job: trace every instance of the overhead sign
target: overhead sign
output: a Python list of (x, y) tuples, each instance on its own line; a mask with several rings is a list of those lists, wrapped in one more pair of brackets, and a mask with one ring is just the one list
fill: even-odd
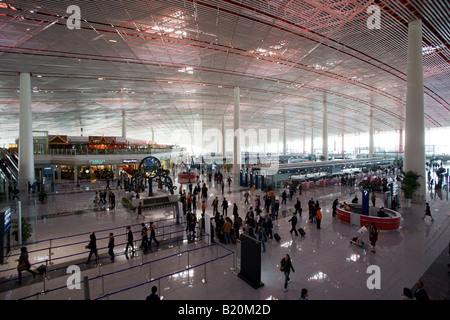
[(10, 229), (11, 225), (11, 208), (7, 208), (4, 214), (4, 231), (5, 235)]
[(362, 214), (368, 216), (369, 214), (369, 190), (365, 189), (363, 190), (362, 191)]
[(100, 165), (106, 162), (106, 160), (89, 160), (89, 163), (93, 165)]

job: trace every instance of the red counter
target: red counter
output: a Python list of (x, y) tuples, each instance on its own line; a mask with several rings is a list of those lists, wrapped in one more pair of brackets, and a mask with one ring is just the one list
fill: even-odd
[(336, 215), (337, 219), (341, 221), (346, 223), (351, 224), (350, 216), (350, 212), (349, 212), (345, 210), (340, 208), (336, 208)]
[(179, 181), (188, 182), (189, 180), (189, 175), (190, 177), (190, 178), (192, 182), (197, 180), (197, 175), (192, 173), (190, 174), (184, 173), (180, 173), (178, 176)]
[(342, 208), (336, 208), (336, 215), (337, 219), (343, 222), (350, 224), (357, 225), (361, 227), (370, 224), (375, 223), (376, 228), (379, 230), (389, 231), (394, 230), (398, 230), (400, 226), (402, 217), (398, 212), (393, 211), (389, 209), (385, 209), (385, 212), (390, 213), (395, 216), (389, 217), (368, 216), (360, 214), (356, 214), (345, 210)]

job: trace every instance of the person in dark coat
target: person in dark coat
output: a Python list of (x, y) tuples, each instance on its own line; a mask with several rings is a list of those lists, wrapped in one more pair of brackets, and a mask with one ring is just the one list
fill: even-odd
[(98, 259), (97, 249), (95, 232), (91, 232), (89, 245), (88, 243), (87, 248), (87, 249), (91, 249), (90, 250), (86, 264), (89, 264), (91, 259), (92, 255), (95, 255), (96, 259)]
[(18, 260), (18, 264), (17, 268), (18, 272), (18, 278), (17, 283), (20, 284), (22, 283), (22, 272), (25, 271), (32, 273), (33, 277), (35, 277), (37, 273), (31, 270), (31, 263), (30, 265), (27, 249), (26, 247), (21, 247), (21, 253)]
[(373, 223), (369, 226), (368, 231), (369, 229), (369, 238), (371, 246), (371, 250), (374, 254), (376, 252), (375, 247), (376, 243), (378, 239), (378, 232), (376, 227), (374, 223)]
[(111, 233), (109, 234), (108, 247), (108, 253), (110, 256), (110, 260), (113, 261), (114, 261), (115, 257), (114, 256), (114, 246), (115, 246), (113, 233)]
[(280, 269), (283, 273), (284, 272), (285, 277), (284, 288), (284, 292), (285, 290), (286, 292), (288, 283), (290, 280), (289, 275), (290, 277), (290, 273), (291, 269), (294, 273), (295, 271), (293, 267), (289, 254), (285, 254), (287, 255), (281, 260), (280, 265)]
[(422, 281), (417, 281), (416, 283), (416, 287), (417, 289), (415, 290), (414, 297), (417, 300), (429, 300), (429, 297), (427, 293), (423, 287), (424, 286)]
[(291, 222), (291, 227), (292, 225), (290, 232), (291, 234), (294, 230), (296, 236), (298, 236), (298, 233), (296, 229), (297, 219), (296, 213), (294, 212), (292, 217), (287, 221), (290, 222)]

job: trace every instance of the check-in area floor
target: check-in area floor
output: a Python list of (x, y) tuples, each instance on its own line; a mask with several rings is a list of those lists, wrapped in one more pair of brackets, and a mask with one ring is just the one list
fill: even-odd
[[(350, 244), (350, 238), (357, 235), (358, 227), (345, 224), (332, 217), (331, 203), (335, 199), (350, 202), (356, 192), (361, 199), (360, 188), (335, 185), (303, 191), (302, 195), (297, 194), (285, 204), (281, 204), (279, 219), (274, 222), (273, 233), (278, 233), (282, 240), (268, 239), (265, 252), (261, 252), (261, 287), (255, 289), (240, 278), (240, 244), (224, 244), (215, 239), (215, 243), (210, 245), (203, 239), (189, 240), (183, 222), (174, 220), (174, 207), (143, 211), (144, 220), (122, 205), (121, 200), (125, 195), (124, 190), (113, 190), (116, 196), (116, 208), (111, 210), (107, 205), (95, 207), (92, 201), (93, 191), (59, 194), (51, 194), (45, 203), (38, 202), (34, 196), (21, 195), (21, 211), (23, 217), (34, 217), (32, 241), (39, 243), (27, 245), (33, 270), (46, 262), (48, 274), (34, 276), (24, 271), (22, 285), (16, 284), (18, 249), (13, 250), (6, 263), (0, 266), (0, 298), (6, 300), (61, 300), (76, 299), (129, 300), (144, 300), (153, 285), (157, 286), (159, 295), (168, 300), (232, 300), (299, 299), (302, 288), (307, 288), (310, 300), (400, 300), (404, 287), (412, 288), (417, 280), (422, 279), (431, 300), (449, 300), (448, 248), (450, 237), (450, 209), (447, 190), (427, 194), (434, 220), (423, 219), (425, 206), (402, 202), (399, 211), (403, 215), (400, 231), (380, 232), (375, 252)], [(244, 219), (249, 207), (244, 201), (244, 188), (235, 183), (223, 191), (214, 183), (206, 181), (208, 188), (207, 213), (212, 214), (212, 200), (217, 196), (220, 204), (224, 196), (229, 202), (228, 216), (232, 218), (232, 205), (237, 203), (240, 217)], [(154, 221), (157, 228), (156, 237), (160, 242), (145, 253), (141, 249), (125, 254), (125, 227), (131, 224), (138, 247), (140, 243), (140, 223)], [(307, 201), (311, 198), (319, 201), (323, 212), (321, 230), (308, 221)], [(291, 226), (289, 222), (297, 196), (301, 201), (303, 212), (297, 225), (306, 231), (306, 237), (289, 233)], [(100, 260), (86, 264), (88, 253), (86, 247), (92, 230), (96, 233)], [(280, 261), (286, 254), (290, 255), (295, 272), (291, 273), (288, 288), (284, 290), (284, 275), (279, 269)], [(116, 242), (114, 263), (109, 260), (106, 248), (109, 232), (114, 232)], [(379, 288), (369, 288), (374, 279), (371, 265), (379, 268)], [(68, 266), (78, 265), (80, 274), (68, 273)], [(377, 194), (377, 206), (382, 206), (381, 194)], [(251, 195), (250, 205), (254, 204), (255, 195)], [(363, 240), (368, 243), (368, 234), (363, 234)], [(276, 190), (276, 197), (280, 199), (281, 190)], [(256, 193), (263, 197), (264, 193), (258, 189)], [(195, 212), (200, 219), (201, 209)]]

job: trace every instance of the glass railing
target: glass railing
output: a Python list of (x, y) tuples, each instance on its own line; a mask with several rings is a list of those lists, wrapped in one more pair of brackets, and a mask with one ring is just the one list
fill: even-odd
[(150, 149), (145, 148), (141, 149), (50, 149), (48, 155), (70, 155), (74, 156), (81, 155), (127, 155), (146, 154), (151, 155), (149, 154), (169, 153), (173, 151), (183, 151), (180, 149)]

